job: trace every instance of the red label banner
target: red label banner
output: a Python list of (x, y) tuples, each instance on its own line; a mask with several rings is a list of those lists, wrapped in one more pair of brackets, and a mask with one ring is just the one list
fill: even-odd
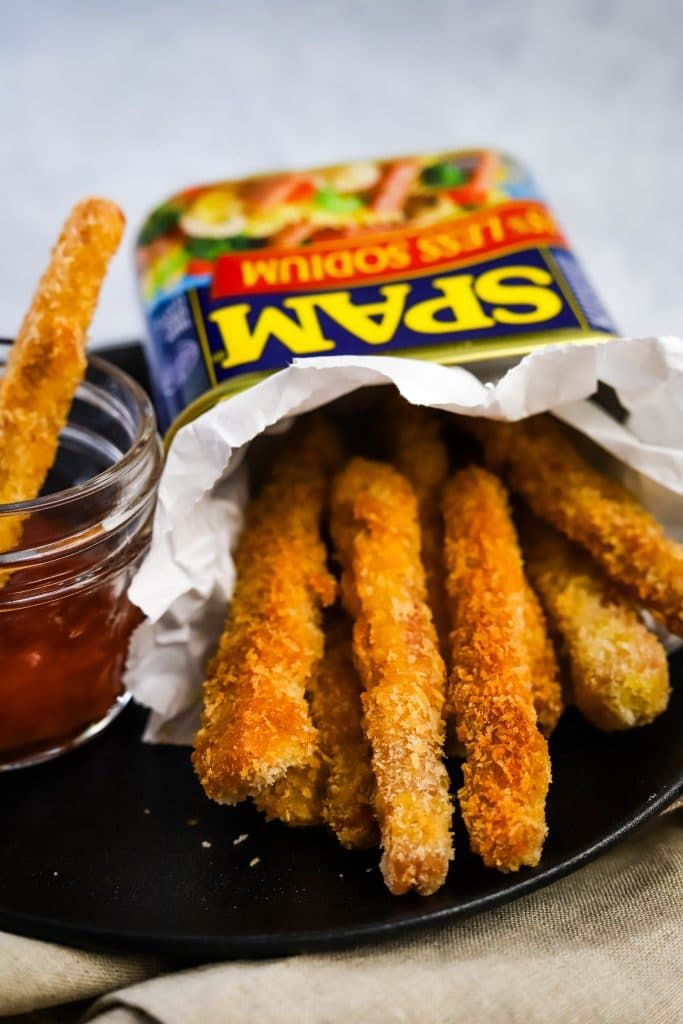
[(511, 201), (430, 226), (399, 229), (382, 233), (358, 233), (328, 241), (295, 248), (274, 248), (224, 255), (216, 262), (211, 292), (212, 299), (230, 296), (316, 289), (342, 285), (369, 283), (374, 279), (400, 279), (413, 274), (455, 264), (530, 244), (555, 246), (567, 244), (546, 205), (532, 201)]

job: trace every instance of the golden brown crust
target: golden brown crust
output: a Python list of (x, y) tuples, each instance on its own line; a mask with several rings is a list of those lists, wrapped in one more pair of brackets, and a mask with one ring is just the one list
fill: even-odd
[(279, 820), (293, 827), (319, 825), (325, 821), (324, 804), (325, 786), (328, 770), (324, 759), (316, 748), (307, 765), (288, 769), (284, 775), (269, 787), (263, 789), (253, 797), (255, 804), (268, 820)]
[(338, 437), (324, 421), (317, 419), (297, 424), (261, 493), (248, 507), (244, 530), (236, 554), (237, 580), (229, 615), (204, 687), (203, 721), (196, 738), (193, 763), (207, 795), (218, 802), (232, 803), (271, 786), (291, 768), (302, 768), (315, 755), (316, 735), (304, 694), (323, 654), (321, 607), (334, 601), (335, 584), (326, 567), (326, 551), (319, 532), (329, 474), (339, 459)]
[(442, 438), (438, 414), (432, 409), (414, 406), (402, 399), (389, 406), (393, 436), (393, 461), (400, 472), (408, 478), (416, 494), (421, 534), (421, 549), (426, 578), (428, 599), (437, 632), (442, 657), (447, 661), (449, 621), (445, 586), (443, 556), (443, 525), (441, 511), (441, 493), (449, 473), (449, 460), (447, 448)]
[[(426, 574), (428, 598), (437, 631), (442, 656), (449, 665), (449, 622), (443, 553), (444, 536), (441, 497), (449, 471), (448, 449), (441, 435), (441, 426), (438, 414), (432, 409), (412, 405), (398, 397), (387, 403), (386, 413), (390, 418), (393, 437), (393, 460), (399, 470), (409, 479), (417, 495), (422, 542), (422, 556)], [(548, 737), (557, 724), (563, 708), (563, 702), (559, 668), (542, 610), (532, 589), (527, 587), (526, 630), (532, 662), (532, 685), (539, 727)], [(454, 753), (462, 754), (453, 735), (451, 745)]]
[(525, 516), (521, 522), (523, 544), (528, 572), (559, 638), (571, 675), (573, 701), (588, 720), (607, 732), (649, 723), (666, 708), (669, 696), (668, 665), (664, 649), (655, 636), (647, 630), (630, 601), (617, 591), (587, 555), (545, 524)]
[(458, 736), (466, 751), (459, 801), (472, 848), (490, 866), (506, 872), (538, 863), (546, 833), (545, 801), (550, 778), (550, 764), (546, 741), (538, 730), (533, 701), (530, 657), (525, 632), (526, 586), (518, 543), (502, 484), (483, 468), (471, 467), (457, 472), (446, 485), (443, 501), (448, 592), (452, 618), (451, 640), (453, 665), (448, 696), (455, 712)]
[(325, 631), (325, 653), (315, 685), (311, 688), (311, 705), (314, 722), (318, 730), (320, 746), (326, 760), (328, 774), (323, 813), (325, 819), (345, 847), (352, 849), (363, 849), (377, 844), (379, 837), (373, 810), (374, 779), (371, 765), (369, 744), (363, 730), (362, 719), (361, 684), (353, 663), (351, 635), (351, 623), (340, 613), (329, 618)]
[(533, 512), (587, 550), (600, 565), (605, 573), (626, 590), (634, 600), (648, 609), (673, 633), (683, 636), (683, 546), (670, 539), (653, 517), (640, 506), (621, 484), (602, 475), (585, 460), (556, 421), (549, 416), (538, 416), (513, 424), (472, 419), (470, 426), (482, 442), (488, 466), (503, 473), (512, 488), (524, 498)]
[(353, 644), (355, 664), (364, 686), (363, 702), (365, 730), (372, 750), (372, 764), (376, 782), (375, 805), (383, 847), (381, 867), (388, 888), (396, 895), (414, 889), (423, 894), (434, 893), (444, 882), (452, 854), (451, 825), (452, 810), (448, 778), (442, 759), (444, 734), (443, 713), (445, 673), (426, 596), (425, 574), (420, 558), (420, 541), (416, 498), (408, 481), (390, 466), (356, 458), (335, 478), (332, 495), (332, 536), (343, 567), (343, 596), (349, 612), (354, 616)]
[(325, 645), (323, 658), (310, 680), (307, 694), (312, 719), (317, 732), (318, 746), (308, 764), (300, 768), (292, 768), (269, 788), (261, 791), (254, 799), (257, 806), (271, 819), (278, 819), (292, 826), (328, 824), (347, 849), (363, 849), (378, 844), (377, 826), (372, 807), (374, 781), (370, 760), (370, 749), (362, 727), (361, 685), (353, 664), (350, 621), (341, 614), (331, 613), (325, 624)]
[[(106, 199), (85, 199), (76, 205), (67, 220), (12, 347), (5, 372), (0, 383), (0, 504), (30, 500), (37, 497), (56, 456), (59, 434), (65, 424), (74, 394), (84, 375), (86, 335), (109, 263), (120, 242), (125, 222), (120, 209)], [(20, 517), (7, 517), (0, 520), (0, 551), (8, 551), (18, 542), (21, 532)]]
[(532, 680), (532, 691), (538, 726), (546, 737), (550, 736), (556, 726), (563, 711), (564, 703), (561, 682), (561, 674), (552, 640), (549, 633), (544, 612), (532, 587), (526, 581), (525, 590), (525, 634), (530, 660)]

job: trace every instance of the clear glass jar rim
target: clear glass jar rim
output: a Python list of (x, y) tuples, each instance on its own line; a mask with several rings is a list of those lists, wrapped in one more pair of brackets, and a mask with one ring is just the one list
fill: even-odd
[[(89, 355), (87, 361), (87, 368), (92, 367), (115, 381), (132, 396), (138, 415), (138, 424), (132, 443), (120, 459), (84, 482), (29, 501), (0, 504), (0, 517), (21, 514), (29, 514), (47, 509), (54, 509), (96, 494), (107, 487), (119, 477), (126, 473), (156, 434), (156, 421), (151, 401), (141, 386), (125, 372), (106, 360), (95, 355)], [(11, 342), (0, 341), (0, 351), (11, 349)], [(85, 379), (80, 386), (86, 388), (94, 386)]]

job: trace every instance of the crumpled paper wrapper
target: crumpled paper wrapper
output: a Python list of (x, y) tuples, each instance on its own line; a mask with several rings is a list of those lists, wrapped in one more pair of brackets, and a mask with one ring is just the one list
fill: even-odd
[[(423, 360), (389, 357), (320, 357), (303, 359), (211, 409), (179, 431), (172, 444), (161, 481), (151, 549), (132, 584), (130, 597), (148, 617), (132, 639), (125, 683), (138, 701), (152, 710), (144, 738), (150, 742), (191, 743), (197, 723), (202, 682), (207, 661), (215, 649), (234, 584), (234, 567), (231, 554), (240, 530), (248, 490), (244, 458), (251, 440), (265, 432), (286, 429), (293, 417), (320, 407), (359, 388), (394, 383), (407, 401), (451, 412), (513, 421), (548, 410), (604, 449), (600, 467), (618, 476), (673, 534), (683, 528), (683, 341), (676, 338), (644, 338), (549, 346), (531, 353), (495, 383), (484, 383), (465, 367), (443, 367)], [(629, 415), (625, 425), (619, 424), (588, 399), (600, 381), (612, 386)]]

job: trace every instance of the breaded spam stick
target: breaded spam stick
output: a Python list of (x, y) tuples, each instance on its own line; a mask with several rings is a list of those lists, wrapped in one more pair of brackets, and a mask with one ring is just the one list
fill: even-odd
[[(109, 200), (91, 198), (77, 203), (67, 220), (12, 347), (4, 375), (0, 381), (0, 504), (30, 500), (37, 497), (56, 456), (59, 434), (65, 424), (74, 395), (84, 376), (86, 335), (109, 262), (120, 242), (125, 222), (121, 210)], [(0, 519), (0, 551), (10, 550), (18, 541), (21, 534), (21, 520), (19, 516)]]
[(443, 526), (441, 512), (441, 492), (449, 473), (448, 451), (441, 435), (438, 415), (431, 409), (411, 405), (402, 398), (389, 404), (388, 411), (391, 420), (393, 461), (401, 473), (405, 475), (413, 486), (418, 502), (418, 510), (421, 533), (421, 547), (426, 576), (428, 599), (439, 639), (442, 656), (446, 657), (448, 646), (448, 614), (445, 589), (443, 558)]
[(448, 696), (455, 712), (458, 737), (466, 751), (459, 801), (472, 848), (488, 866), (507, 872), (538, 863), (546, 833), (545, 801), (550, 778), (550, 765), (546, 741), (537, 728), (532, 689), (530, 657), (525, 618), (526, 585), (521, 556), (504, 489), (499, 480), (482, 468), (470, 467), (457, 472), (446, 485), (443, 500), (448, 593), (452, 617), (451, 638), (453, 665)]
[(323, 658), (309, 685), (308, 696), (311, 713), (318, 737), (318, 748), (307, 766), (290, 769), (283, 778), (255, 798), (256, 805), (270, 818), (276, 818), (292, 825), (313, 825), (327, 822), (346, 848), (362, 849), (377, 844), (378, 836), (372, 805), (374, 782), (370, 760), (370, 749), (362, 727), (361, 685), (353, 665), (351, 641), (351, 624), (345, 616), (332, 612), (325, 624), (325, 649)]
[(309, 826), (322, 824), (324, 820), (324, 799), (327, 774), (327, 766), (319, 751), (316, 748), (308, 763), (301, 767), (290, 768), (285, 775), (270, 786), (257, 793), (254, 798), (255, 805), (266, 815), (268, 820), (280, 820), (291, 826)]
[[(449, 661), (449, 624), (443, 555), (443, 524), (441, 508), (441, 493), (449, 473), (449, 459), (447, 447), (442, 437), (438, 415), (431, 409), (413, 406), (401, 399), (388, 405), (393, 437), (393, 459), (397, 467), (410, 481), (417, 495), (422, 539), (422, 556), (426, 572), (428, 596), (444, 660)], [(539, 726), (547, 737), (555, 728), (563, 707), (559, 669), (542, 610), (532, 589), (527, 587), (528, 597), (526, 609), (527, 635), (531, 647), (532, 667), (532, 685)]]
[(564, 704), (561, 683), (561, 675), (552, 640), (549, 634), (544, 613), (537, 597), (531, 586), (526, 582), (524, 602), (525, 633), (530, 659), (532, 686), (532, 694), (537, 717), (537, 724), (546, 737), (552, 733), (561, 715)]
[(434, 893), (444, 882), (452, 854), (451, 828), (452, 806), (448, 790), (450, 784), (442, 759), (444, 735), (443, 713), (445, 672), (430, 611), (427, 606), (425, 577), (420, 555), (420, 539), (416, 496), (406, 478), (389, 466), (356, 457), (335, 479), (332, 492), (332, 537), (343, 568), (342, 593), (346, 607), (354, 619), (353, 644), (355, 664), (365, 688), (363, 696), (365, 730), (370, 743), (376, 787), (375, 804), (383, 849), (381, 867), (387, 887), (396, 895), (415, 888), (421, 894)]
[(523, 497), (533, 512), (587, 550), (600, 565), (605, 573), (627, 591), (634, 600), (648, 609), (673, 633), (683, 636), (683, 546), (670, 539), (653, 517), (640, 506), (621, 484), (602, 475), (585, 460), (551, 416), (538, 416), (513, 424), (476, 420), (470, 421), (471, 427), (483, 444), (487, 465), (504, 474), (511, 488)]
[(588, 720), (607, 732), (649, 723), (666, 708), (669, 696), (668, 665), (664, 649), (655, 636), (647, 630), (630, 601), (608, 582), (597, 565), (582, 551), (545, 524), (529, 516), (520, 519), (523, 547), (528, 573), (542, 601), (568, 662), (574, 703)]
[(340, 456), (335, 430), (319, 418), (299, 422), (288, 437), (267, 484), (250, 505), (236, 555), (237, 582), (227, 621), (204, 688), (204, 710), (192, 761), (208, 797), (222, 803), (234, 803), (248, 795), (255, 795), (284, 776), (288, 769), (307, 765), (316, 748), (316, 734), (309, 712), (305, 694), (324, 650), (320, 608), (334, 600), (335, 584), (326, 567), (326, 553), (320, 530), (329, 474)]
[(353, 663), (350, 621), (341, 614), (332, 614), (326, 624), (325, 653), (316, 685), (312, 688), (311, 701), (314, 721), (318, 729), (321, 749), (324, 753), (329, 773), (324, 804), (324, 817), (344, 847), (355, 849), (367, 848), (378, 843), (378, 830), (372, 807), (374, 786), (369, 745), (362, 726), (361, 684)]

